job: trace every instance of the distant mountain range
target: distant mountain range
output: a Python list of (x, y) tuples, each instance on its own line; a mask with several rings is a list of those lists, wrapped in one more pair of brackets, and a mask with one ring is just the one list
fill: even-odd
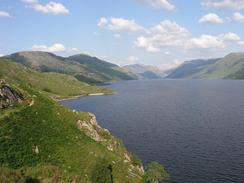
[(140, 79), (156, 79), (163, 78), (165, 76), (164, 72), (157, 67), (156, 66), (152, 66), (140, 64), (135, 64), (133, 65), (129, 65), (122, 67), (124, 68), (130, 72), (135, 74)]
[(168, 71), (163, 71), (155, 66), (152, 66), (140, 64), (129, 65), (122, 67), (119, 66), (100, 59), (96, 57), (92, 57), (84, 54), (79, 54), (68, 57), (61, 57), (51, 53), (36, 51), (27, 51), (25, 52), (18, 52), (4, 57), (14, 62), (19, 63), (31, 69), (45, 73), (51, 72), (69, 75), (74, 77), (80, 81), (92, 84), (123, 80), (146, 79), (158, 79), (162, 78), (177, 79), (244, 79), (244, 52), (236, 53), (231, 53), (223, 58), (206, 59), (202, 59), (187, 61), (176, 68)]
[(97, 58), (82, 54), (72, 56), (68, 57), (61, 57), (51, 53), (45, 52), (35, 51), (28, 52), (18, 52), (4, 57), (8, 58), (15, 62), (19, 63), (27, 67), (38, 71), (45, 72), (54, 72), (58, 73), (71, 75), (81, 81), (89, 83), (100, 83), (112, 81), (137, 79), (137, 76), (114, 64), (101, 60)]
[(185, 62), (174, 70), (172, 70), (166, 78), (175, 79), (244, 79), (244, 53), (232, 53), (222, 58), (211, 59), (205, 60), (194, 60)]

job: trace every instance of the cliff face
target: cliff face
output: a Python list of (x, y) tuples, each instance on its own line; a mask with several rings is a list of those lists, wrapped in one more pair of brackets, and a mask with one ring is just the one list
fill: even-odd
[(1, 79), (0, 82), (0, 109), (2, 109), (7, 108), (15, 103), (21, 103), (23, 99), (23, 98), (22, 94), (17, 91), (8, 85), (7, 85), (3, 79)]

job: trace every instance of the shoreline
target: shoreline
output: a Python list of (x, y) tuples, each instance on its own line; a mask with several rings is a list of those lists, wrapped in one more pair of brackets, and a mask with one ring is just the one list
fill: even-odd
[(79, 95), (67, 97), (62, 98), (58, 98), (52, 97), (53, 99), (54, 100), (58, 102), (66, 101), (69, 100), (73, 100), (78, 99), (82, 97), (96, 96), (100, 96), (111, 95), (117, 94), (117, 92), (114, 92), (110, 93), (92, 93)]

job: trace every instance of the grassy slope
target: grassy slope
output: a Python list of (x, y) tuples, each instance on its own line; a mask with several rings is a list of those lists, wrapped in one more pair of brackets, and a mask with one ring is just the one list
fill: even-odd
[[(51, 53), (45, 52), (41, 52), (35, 51), (37, 52), (21, 52), (17, 53), (7, 56), (17, 63), (21, 63), (27, 67), (40, 71), (45, 72), (52, 72), (68, 74), (76, 77), (78, 80), (90, 83), (99, 83), (106, 82), (114, 80), (129, 79), (135, 79), (127, 73), (121, 71), (119, 67), (113, 64), (97, 59), (93, 59), (89, 56), (83, 57), (80, 63), (75, 61), (70, 60), (71, 57), (67, 58), (57, 56)], [(117, 69), (112, 69), (111, 66), (112, 65)]]
[[(244, 69), (244, 53), (233, 53), (228, 55), (213, 65), (210, 66), (203, 70), (199, 75), (202, 78), (213, 79), (222, 78), (226, 78), (226, 79), (230, 78), (235, 79), (231, 76), (237, 75), (235, 74), (237, 73)], [(244, 78), (240, 78), (240, 79), (244, 79)]]
[[(63, 107), (52, 100), (31, 89), (26, 86), (19, 85), (22, 91), (29, 94), (27, 98), (35, 101), (33, 106), (26, 105), (24, 106), (17, 106), (15, 111), (0, 119), (0, 166), (7, 168), (0, 171), (0, 178), (2, 181), (9, 180), (11, 183), (11, 177), (5, 176), (12, 171), (16, 177), (21, 168), (24, 172), (25, 176), (30, 176), (38, 179), (44, 182), (54, 182), (55, 177), (66, 182), (73, 180), (80, 182), (86, 182), (90, 179), (91, 173), (98, 158), (105, 157), (112, 165), (112, 161), (117, 162), (113, 166), (113, 174), (115, 182), (141, 182), (137, 177), (128, 176), (128, 169), (131, 163), (124, 163), (123, 158), (126, 151), (121, 144), (114, 152), (109, 151), (102, 143), (98, 143), (94, 141), (77, 128), (76, 124), (77, 120), (89, 120), (87, 113), (75, 113), (70, 110)], [(33, 153), (33, 146), (38, 146), (39, 154)]]
[(194, 61), (187, 63), (184, 64), (180, 66), (167, 77), (170, 78), (180, 78), (201, 79), (244, 79), (244, 53), (231, 53), (223, 58), (216, 61), (217, 60), (212, 59), (204, 61), (202, 60)]
[(97, 71), (101, 73), (103, 73), (104, 77), (108, 79), (109, 80), (128, 80), (135, 79), (136, 76), (135, 76), (116, 65), (108, 62), (106, 62), (97, 58), (82, 54), (78, 54), (67, 58), (69, 59), (67, 60), (72, 60), (77, 62), (88, 67), (89, 68)]
[[(93, 91), (100, 92), (105, 90), (94, 87), (90, 87), (83, 83), (78, 82), (69, 76), (59, 74), (47, 73), (40, 73), (26, 68), (18, 64), (12, 63), (5, 59), (1, 59), (0, 64), (0, 78), (3, 78), (22, 93), (25, 95), (25, 102), (8, 109), (0, 111), (0, 168), (0, 178), (1, 182), (14, 182), (14, 179), (22, 180), (27, 177), (31, 177), (39, 180), (44, 183), (63, 182), (89, 182), (92, 174), (96, 168), (96, 163), (100, 158), (105, 158), (108, 163), (112, 165), (114, 182), (118, 183), (123, 182), (140, 182), (140, 173), (135, 169), (129, 173), (129, 169), (131, 169), (132, 161), (124, 162), (126, 150), (120, 142), (113, 151), (108, 150), (105, 142), (96, 142), (89, 137), (82, 131), (77, 128), (77, 120), (85, 121), (90, 119), (89, 113), (81, 113), (73, 112), (52, 100), (49, 96), (54, 92), (64, 97), (74, 94), (82, 89), (88, 92)], [(115, 140), (113, 136), (104, 133), (105, 138), (109, 140)], [(34, 146), (38, 147), (39, 153), (37, 154), (32, 151)], [(44, 88), (50, 88), (50, 92), (39, 92)], [(67, 87), (72, 87), (67, 90), (64, 89)]]
[(0, 61), (0, 78), (4, 78), (11, 82), (15, 83), (15, 81), (28, 83), (31, 86), (39, 91), (42, 91), (48, 94), (57, 98), (63, 98), (78, 95), (86, 95), (92, 93), (111, 93), (112, 91), (108, 89), (98, 87), (89, 85), (85, 83), (79, 81), (73, 77), (68, 75), (56, 73), (43, 73), (37, 72), (22, 66), (22, 65), (12, 62), (7, 59), (2, 58)]

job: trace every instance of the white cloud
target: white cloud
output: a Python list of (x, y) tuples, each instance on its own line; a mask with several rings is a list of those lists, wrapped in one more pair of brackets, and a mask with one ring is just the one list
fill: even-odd
[(162, 48), (171, 49), (194, 50), (204, 50), (208, 51), (215, 50), (220, 50), (226, 48), (227, 44), (232, 44), (241, 40), (240, 36), (234, 33), (230, 32), (225, 33), (217, 35), (210, 35), (204, 34), (197, 37), (193, 37), (187, 29), (179, 25), (175, 22), (169, 21), (170, 20), (165, 20), (149, 29), (149, 33), (144, 36), (140, 36), (134, 41), (134, 45), (139, 48), (143, 48), (145, 51), (154, 53), (155, 52), (160, 52)]
[(175, 9), (175, 6), (172, 4), (167, 0), (137, 0), (137, 1), (150, 6), (157, 9), (163, 9), (161, 10), (171, 11)]
[(187, 43), (186, 48), (190, 49), (201, 48), (205, 49), (214, 48), (225, 48), (225, 44), (223, 40), (216, 36), (208, 35), (201, 35), (201, 36), (196, 38), (192, 38), (188, 44)]
[(243, 41), (239, 41), (238, 44), (244, 46), (244, 41), (242, 40)]
[(221, 34), (218, 36), (221, 40), (226, 41), (240, 41), (241, 37), (240, 39), (239, 35), (236, 34), (231, 32), (227, 32), (229, 33)]
[(0, 57), (3, 57), (4, 55), (5, 54), (0, 54)]
[(32, 46), (32, 50), (37, 51), (42, 51), (55, 53), (58, 52), (79, 52), (79, 49), (77, 48), (66, 48), (63, 44), (59, 43), (56, 43), (50, 46), (44, 45), (37, 45), (37, 44)]
[(146, 50), (148, 52), (153, 52), (151, 53), (159, 52), (160, 50), (159, 48), (154, 46), (154, 43), (152, 39), (151, 38), (147, 38), (142, 36), (140, 37), (138, 37), (134, 43), (138, 48), (142, 48)]
[(240, 13), (239, 12), (235, 12), (233, 15), (233, 20), (237, 22), (242, 22), (240, 23), (244, 22), (244, 15), (243, 15)]
[(202, 3), (203, 5), (207, 7), (220, 8), (228, 9), (239, 10), (244, 9), (244, 0), (203, 0)]
[(129, 56), (127, 59), (127, 63), (132, 64), (134, 64), (138, 62), (139, 58), (135, 56)]
[(134, 20), (129, 20), (121, 18), (112, 18), (114, 17), (109, 18), (101, 17), (97, 25), (101, 28), (107, 29), (111, 31), (119, 31), (132, 32), (136, 32), (144, 30), (144, 28), (136, 23)]
[(179, 46), (183, 46), (189, 37), (190, 35), (188, 31), (188, 30), (183, 27), (182, 27), (175, 22), (169, 21), (170, 20), (166, 20), (161, 22), (161, 23), (150, 28), (149, 34), (150, 35), (145, 37), (143, 36), (138, 37), (134, 43), (137, 47), (142, 48), (149, 52), (158, 52), (160, 51), (160, 47)]
[(201, 17), (199, 21), (199, 23), (203, 23), (218, 24), (222, 24), (224, 22), (223, 19), (220, 18), (217, 14), (213, 13), (208, 13), (210, 14), (207, 14)]
[(0, 17), (11, 17), (9, 13), (5, 11), (0, 11)]
[(22, 0), (27, 6), (28, 7), (29, 7), (39, 12), (45, 13), (49, 13), (57, 15), (60, 14), (69, 14), (69, 11), (63, 4), (50, 1), (49, 3), (42, 5), (44, 4), (40, 4), (38, 0)]

